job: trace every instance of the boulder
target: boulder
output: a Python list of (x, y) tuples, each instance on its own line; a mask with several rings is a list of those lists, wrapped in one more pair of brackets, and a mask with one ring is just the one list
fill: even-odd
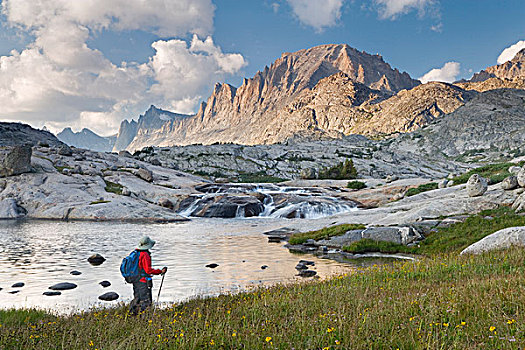
[(516, 198), (512, 205), (512, 209), (516, 211), (517, 213), (524, 212), (525, 210), (525, 192), (519, 195), (518, 198)]
[(99, 284), (103, 287), (105, 288), (110, 286), (111, 284), (110, 282), (105, 280), (105, 281), (100, 282)]
[(511, 166), (508, 168), (508, 172), (512, 174), (516, 175), (520, 172), (521, 168), (522, 167), (516, 166)]
[(161, 166), (162, 164), (157, 158), (153, 158), (150, 162), (152, 165), (157, 166)]
[(404, 227), (370, 227), (361, 232), (361, 239), (370, 239), (376, 241), (383, 241), (392, 242), (400, 244), (406, 245), (419, 240), (423, 238), (417, 230), (409, 226)]
[(77, 286), (76, 284), (67, 282), (62, 282), (64, 283), (59, 283), (49, 287), (49, 289), (54, 290), (59, 290), (57, 291), (66, 290), (70, 290), (76, 288)]
[(503, 229), (496, 232), (492, 234), (487, 236), (479, 241), (469, 246), (462, 251), (461, 254), (477, 254), (492, 250), (497, 250), (504, 249), (508, 248), (512, 246), (525, 246), (525, 225), (520, 227), (512, 227)]
[(299, 270), (298, 276), (305, 277), (312, 277), (316, 275), (317, 273), (316, 271), (312, 270)]
[(261, 268), (263, 270), (267, 269), (269, 267), (266, 265), (262, 265)]
[(83, 274), (79, 271), (75, 270), (74, 270), (70, 272), (70, 274), (75, 276)]
[(113, 292), (108, 292), (103, 294), (98, 297), (99, 300), (108, 301), (113, 301), (118, 299), (119, 297), (119, 295), (117, 293)]
[(97, 266), (102, 264), (106, 259), (99, 254), (94, 254), (87, 259), (90, 264)]
[(47, 291), (43, 293), (43, 295), (48, 296), (57, 296), (61, 295), (61, 292), (57, 291)]
[(158, 200), (158, 205), (165, 208), (172, 209), (174, 208), (174, 204), (168, 199), (166, 198), (162, 198)]
[(318, 175), (318, 170), (314, 168), (304, 168), (306, 169), (302, 169), (300, 173), (300, 177), (303, 179), (317, 179)]
[(70, 147), (66, 145), (63, 145), (58, 149), (57, 154), (64, 156), (72, 156), (72, 151)]
[(79, 165), (75, 165), (71, 170), (71, 174), (83, 174), (83, 171), (81, 166)]
[(27, 212), (24, 208), (18, 205), (15, 199), (11, 198), (6, 198), (0, 202), (0, 219), (15, 219), (20, 218), (25, 216)]
[(300, 259), (299, 264), (302, 264), (308, 266), (315, 266), (315, 262), (306, 260), (301, 260)]
[(22, 282), (19, 282), (14, 284), (10, 287), (15, 288), (20, 288), (25, 286), (26, 285)]
[(525, 187), (525, 166), (522, 168), (521, 168), (517, 175), (517, 181), (519, 186), (521, 187)]
[(390, 183), (394, 181), (396, 181), (400, 178), (396, 175), (388, 175), (385, 180), (386, 183)]
[(122, 190), (122, 195), (125, 196), (131, 196), (131, 192), (127, 187), (123, 187)]
[(486, 179), (477, 174), (473, 174), (469, 179), (467, 182), (466, 186), (467, 192), (470, 197), (475, 197), (483, 195), (487, 190), (488, 186)]
[(442, 179), (438, 184), (438, 188), (441, 189), (446, 188), (449, 181), (448, 179)]
[(153, 173), (147, 169), (144, 168), (140, 168), (136, 173), (137, 176), (142, 179), (148, 182), (152, 182), (153, 180)]
[(295, 269), (300, 270), (304, 270), (309, 268), (305, 265), (306, 264), (299, 263), (295, 266)]
[(0, 149), (0, 177), (4, 177), (22, 174), (24, 173), (31, 172), (31, 162), (32, 148), (29, 146), (17, 146), (13, 147), (4, 148)]
[(501, 183), (501, 188), (504, 190), (513, 190), (517, 188), (518, 186), (517, 176), (512, 175), (504, 179)]

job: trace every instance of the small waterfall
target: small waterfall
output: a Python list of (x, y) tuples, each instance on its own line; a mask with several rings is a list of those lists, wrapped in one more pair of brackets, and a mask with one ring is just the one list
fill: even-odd
[[(309, 189), (279, 186), (271, 184), (247, 185), (220, 185), (214, 184), (202, 189), (203, 194), (194, 196), (188, 199), (191, 203), (184, 205), (185, 209), (179, 210), (180, 215), (188, 217), (196, 211), (203, 211), (203, 216), (222, 215), (220, 214), (206, 212), (211, 208), (223, 205), (227, 208), (236, 205), (235, 218), (245, 218), (247, 214), (246, 208), (250, 205), (249, 216), (280, 218), (297, 218), (314, 219), (351, 211), (358, 210), (353, 202), (326, 195), (326, 190), (315, 188)], [(254, 202), (260, 207), (254, 212)], [(262, 200), (260, 195), (265, 196)]]

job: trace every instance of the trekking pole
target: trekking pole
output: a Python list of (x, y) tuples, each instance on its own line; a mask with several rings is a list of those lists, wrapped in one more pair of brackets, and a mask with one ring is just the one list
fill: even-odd
[(163, 283), (165, 275), (165, 272), (162, 276), (161, 284), (160, 284), (157, 300), (156, 304), (154, 306), (154, 311), (155, 313), (156, 305), (159, 303), (160, 295)]

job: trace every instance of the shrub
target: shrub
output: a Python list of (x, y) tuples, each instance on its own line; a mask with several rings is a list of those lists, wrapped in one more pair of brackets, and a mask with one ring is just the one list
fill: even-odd
[(367, 187), (366, 184), (360, 181), (349, 181), (346, 187), (350, 189), (353, 189), (358, 190), (363, 189)]
[(466, 183), (473, 174), (477, 174), (489, 180), (489, 184), (493, 184), (498, 183), (502, 181), (507, 177), (513, 175), (508, 172), (508, 168), (511, 166), (516, 166), (517, 164), (512, 163), (501, 163), (491, 164), (476, 168), (469, 171), (463, 174), (453, 178), (454, 184), (462, 184)]
[(416, 188), (411, 188), (407, 191), (405, 196), (409, 197), (424, 192), (437, 189), (438, 188), (438, 184), (433, 182), (425, 184), (421, 185), (420, 185)]
[(114, 193), (119, 195), (123, 194), (122, 193), (123, 186), (119, 184), (109, 181), (105, 180), (106, 186), (105, 188), (106, 192)]
[(321, 169), (319, 173), (319, 179), (357, 179), (357, 171), (354, 166), (352, 159), (346, 159), (345, 162), (341, 162), (333, 167), (325, 168)]

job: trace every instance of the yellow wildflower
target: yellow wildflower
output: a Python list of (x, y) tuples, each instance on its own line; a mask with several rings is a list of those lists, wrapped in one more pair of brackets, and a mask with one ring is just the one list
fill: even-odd
[(497, 328), (493, 326), (492, 326), (489, 328), (490, 332), (492, 332)]
[(269, 336), (267, 337), (266, 337), (265, 341), (268, 342), (270, 342), (272, 339), (273, 338)]
[(449, 325), (449, 323), (443, 323), (444, 328), (445, 327), (448, 327)]
[(236, 337), (236, 333), (234, 333), (236, 332), (232, 333), (232, 337)]

